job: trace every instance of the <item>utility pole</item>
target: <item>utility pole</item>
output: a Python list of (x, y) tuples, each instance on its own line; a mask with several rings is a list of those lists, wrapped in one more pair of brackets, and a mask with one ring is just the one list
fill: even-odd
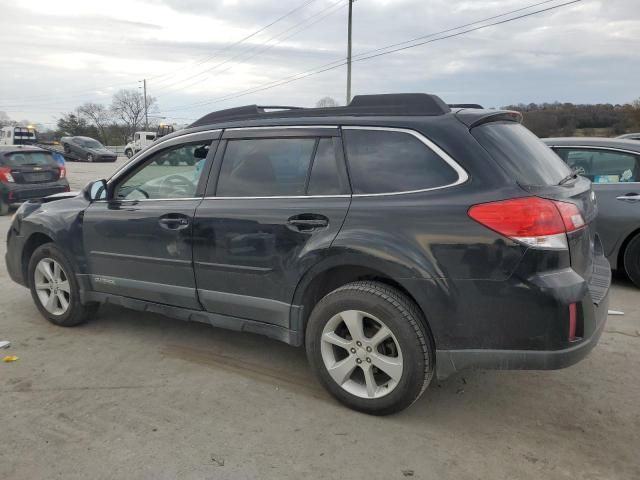
[(143, 88), (144, 102), (145, 122), (145, 130), (148, 130), (148, 109), (147, 98), (146, 83), (146, 79), (143, 79)]
[(356, 0), (349, 0), (348, 23), (348, 39), (347, 62), (347, 82), (346, 105), (350, 104), (351, 98), (351, 74), (352, 52), (352, 14), (353, 2)]

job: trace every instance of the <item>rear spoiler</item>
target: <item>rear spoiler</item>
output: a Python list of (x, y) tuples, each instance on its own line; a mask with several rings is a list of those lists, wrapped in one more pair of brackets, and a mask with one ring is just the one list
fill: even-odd
[(516, 111), (501, 110), (462, 109), (455, 113), (457, 118), (471, 129), (480, 125), (492, 122), (506, 121), (510, 122), (521, 123), (523, 118), (521, 113)]

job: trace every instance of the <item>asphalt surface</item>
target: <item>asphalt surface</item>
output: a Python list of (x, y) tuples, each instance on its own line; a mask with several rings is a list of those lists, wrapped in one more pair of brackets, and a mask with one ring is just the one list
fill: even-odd
[[(0, 479), (298, 479), (302, 478), (369, 479), (417, 478), (422, 479), (639, 479), (640, 471), (640, 292), (620, 277), (614, 281), (610, 308), (626, 312), (623, 316), (610, 316), (600, 343), (584, 361), (566, 370), (546, 372), (467, 371), (440, 383), (434, 382), (417, 404), (395, 416), (379, 418), (356, 413), (337, 404), (316, 382), (307, 365), (303, 350), (251, 334), (241, 334), (114, 307), (102, 307), (96, 319), (71, 330), (51, 325), (39, 315), (27, 290), (11, 282), (2, 263), (0, 269), (0, 338), (13, 344), (0, 354), (20, 357), (14, 363), (0, 363)], [(70, 184), (77, 189), (92, 179), (104, 177), (115, 168), (113, 164), (69, 163)], [(0, 253), (4, 256), (9, 217), (0, 217)]]

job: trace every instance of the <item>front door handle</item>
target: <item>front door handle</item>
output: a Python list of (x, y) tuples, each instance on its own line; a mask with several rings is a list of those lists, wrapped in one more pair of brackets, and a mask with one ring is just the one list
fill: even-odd
[(323, 215), (313, 214), (300, 214), (289, 218), (287, 222), (290, 227), (301, 232), (309, 232), (327, 227), (329, 223), (329, 219)]
[(629, 193), (624, 195), (616, 197), (618, 199), (616, 200), (629, 201), (636, 202), (640, 201), (640, 194), (634, 193)]
[(169, 230), (181, 230), (186, 228), (190, 225), (190, 221), (188, 216), (181, 214), (168, 214), (160, 217), (158, 221), (159, 225), (164, 229)]

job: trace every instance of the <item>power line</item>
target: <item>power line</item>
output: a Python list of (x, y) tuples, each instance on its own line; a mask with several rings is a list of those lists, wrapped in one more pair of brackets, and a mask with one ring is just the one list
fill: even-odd
[[(299, 6), (289, 11), (268, 24), (230, 45), (221, 49), (217, 52), (221, 53), (240, 44), (245, 41), (255, 36), (293, 14), (318, 0), (308, 0)], [(135, 84), (139, 81), (135, 80), (128, 82), (115, 84), (102, 87), (98, 87), (88, 90), (80, 91), (69, 96), (63, 96), (63, 98), (78, 98), (83, 97), (85, 93), (91, 93), (95, 94), (95, 90), (105, 90), (115, 88), (121, 86), (126, 86)], [(32, 100), (36, 101), (42, 98), (50, 98), (52, 94), (44, 94), (28, 97), (21, 99), (27, 101)], [(172, 71), (155, 76), (148, 77), (151, 79), (157, 79), (175, 73), (175, 68)], [(23, 104), (7, 104), (1, 106), (10, 108), (23, 106)], [(206, 63), (207, 59), (214, 58), (209, 55), (195, 65)], [(44, 105), (52, 105), (66, 103), (68, 102), (48, 102)]]
[[(241, 44), (259, 34), (286, 18), (306, 7), (317, 0), (308, 0), (299, 6), (289, 11), (285, 14), (268, 24), (250, 34), (235, 42), (219, 50), (213, 55), (208, 55), (199, 61), (195, 61), (194, 67), (207, 62), (219, 56), (219, 54), (231, 49)], [(165, 77), (168, 75), (171, 76), (175, 70), (163, 74), (150, 77), (150, 79), (155, 79)]]
[[(162, 86), (158, 91), (164, 91), (172, 87), (186, 88), (205, 81), (205, 79), (193, 81), (198, 77), (209, 72), (213, 71), (219, 67), (238, 59), (244, 62), (280, 44), (284, 41), (296, 35), (301, 31), (310, 27), (345, 6), (344, 0), (335, 3), (287, 29), (266, 40), (261, 44), (252, 47), (215, 65), (210, 68), (199, 73), (187, 80), (187, 83), (179, 84), (185, 81), (183, 80), (171, 84)], [(291, 31), (294, 30), (292, 34), (282, 38), (274, 44), (268, 45), (268, 42), (276, 39), (282, 35)], [(254, 54), (244, 58), (242, 56), (255, 50), (258, 49)], [(217, 73), (219, 74), (228, 71), (231, 67)], [(308, 21), (316, 19), (311, 22)]]
[[(352, 61), (356, 62), (363, 61), (439, 41), (452, 38), (476, 31), (503, 24), (578, 3), (583, 0), (572, 0), (563, 3), (506, 19), (478, 26), (440, 37), (378, 53), (372, 52), (389, 49), (395, 45), (390, 45), (357, 55)], [(196, 107), (215, 104), (281, 86), (341, 67), (347, 63), (343, 58), (304, 72), (288, 77), (244, 90), (231, 95), (172, 109), (165, 109), (164, 112), (187, 110)], [(545, 1), (496, 16), (474, 22), (457, 27), (448, 29), (419, 37), (424, 38), (436, 36), (480, 23), (484, 23), (488, 20), (503, 17), (517, 12), (535, 7), (550, 2)]]

